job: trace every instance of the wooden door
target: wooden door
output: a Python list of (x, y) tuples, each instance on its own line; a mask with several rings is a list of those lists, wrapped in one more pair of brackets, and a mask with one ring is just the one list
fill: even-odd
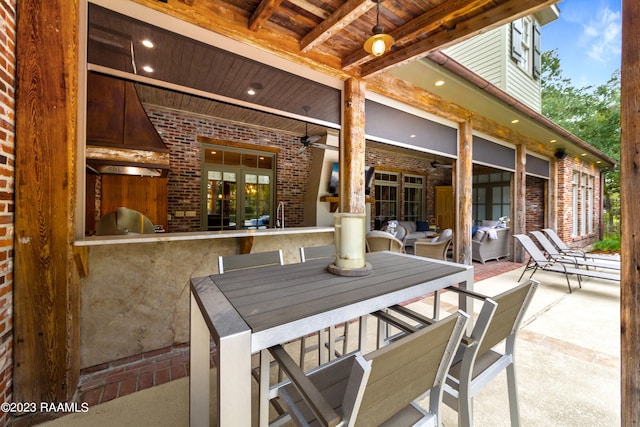
[(453, 187), (451, 186), (435, 186), (435, 213), (436, 225), (441, 228), (439, 229), (454, 228), (455, 214), (454, 206)]

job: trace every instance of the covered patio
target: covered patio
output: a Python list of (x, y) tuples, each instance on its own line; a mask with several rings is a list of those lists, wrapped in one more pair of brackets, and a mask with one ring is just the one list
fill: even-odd
[[(543, 424), (568, 426), (609, 426), (618, 424), (620, 416), (620, 349), (618, 332), (620, 324), (618, 313), (620, 289), (618, 285), (594, 279), (586, 282), (584, 287), (568, 295), (563, 276), (540, 272), (535, 275), (541, 283), (528, 310), (518, 336), (516, 360), (521, 410), (521, 425), (534, 426)], [(40, 424), (46, 426), (91, 426), (188, 425), (188, 377), (92, 406), (88, 414), (74, 414)], [(474, 398), (475, 425), (509, 425), (506, 374), (502, 374)], [(476, 290), (484, 294), (493, 295), (513, 286), (524, 268), (523, 264), (500, 261), (483, 265), (476, 263)], [(445, 406), (443, 410), (443, 426), (457, 426), (457, 413)], [(425, 313), (431, 313), (431, 298), (412, 303), (412, 308)], [(454, 308), (453, 294), (444, 294), (442, 304), (443, 313)], [(24, 425), (19, 421), (12, 425)]]

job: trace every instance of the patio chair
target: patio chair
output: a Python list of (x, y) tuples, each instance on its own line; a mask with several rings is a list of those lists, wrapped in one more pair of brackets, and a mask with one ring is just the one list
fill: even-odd
[[(298, 425), (392, 426), (413, 425), (420, 421), (429, 426), (440, 425), (440, 411), (443, 392), (442, 387), (454, 353), (460, 341), (468, 316), (460, 311), (442, 320), (409, 334), (395, 342), (365, 355), (358, 353), (337, 360), (305, 375), (281, 346), (272, 347), (270, 351), (291, 380), (291, 384), (279, 389), (278, 394), (289, 413)], [(429, 412), (413, 402), (429, 392)]]
[[(318, 359), (319, 365), (326, 363), (326, 358), (322, 348), (328, 348), (330, 361), (335, 356), (339, 356), (347, 353), (348, 343), (348, 322), (343, 324), (344, 330), (343, 334), (336, 337), (335, 326), (328, 327), (329, 342), (325, 342), (323, 331), (318, 331), (318, 346), (307, 346), (306, 341), (307, 337), (303, 337), (301, 341), (300, 356), (300, 366), (304, 369), (306, 361), (306, 355), (311, 352), (317, 350), (318, 352)], [(334, 244), (321, 246), (300, 247), (299, 250), (301, 262), (318, 259), (326, 259), (328, 263), (335, 259), (336, 253)], [(342, 352), (335, 351), (335, 343), (342, 341)]]
[(620, 277), (619, 273), (611, 273), (599, 271), (582, 269), (571, 267), (548, 258), (544, 255), (529, 236), (518, 234), (513, 236), (522, 246), (529, 255), (529, 260), (522, 273), (518, 281), (520, 281), (526, 271), (533, 270), (530, 276), (531, 279), (538, 269), (545, 271), (560, 273), (565, 275), (570, 294), (572, 290), (569, 280), (569, 275), (576, 275), (578, 279), (580, 289), (582, 277), (590, 277), (620, 282)]
[(220, 274), (231, 271), (274, 265), (284, 265), (282, 250), (277, 250), (275, 251), (261, 252), (255, 253), (234, 255), (220, 256), (218, 258), (218, 270)]
[(387, 232), (378, 230), (371, 230), (366, 235), (366, 244), (367, 252), (388, 251), (404, 253), (404, 249), (402, 241), (396, 238)]
[[(476, 320), (470, 337), (463, 338), (460, 348), (453, 361), (445, 383), (443, 402), (458, 412), (458, 426), (473, 426), (473, 397), (486, 385), (504, 370), (506, 370), (511, 426), (519, 426), (519, 409), (515, 366), (514, 361), (515, 346), (518, 329), (539, 282), (531, 279), (494, 297), (490, 297), (453, 287), (447, 289), (485, 301)], [(493, 348), (505, 340), (504, 352), (499, 352)]]
[(449, 238), (432, 242), (431, 239), (426, 239), (420, 238), (416, 239), (414, 246), (414, 254), (418, 256), (442, 260), (447, 260), (447, 252), (450, 247), (452, 242), (452, 238), (450, 236)]
[[(435, 243), (430, 239), (417, 238), (414, 244), (414, 255), (446, 261), (449, 249), (451, 248), (453, 233), (451, 229), (444, 229)], [(439, 307), (439, 291), (434, 291), (434, 318), (438, 319)]]
[(550, 258), (557, 261), (568, 264), (572, 264), (576, 267), (584, 266), (588, 268), (591, 267), (607, 269), (620, 270), (621, 268), (620, 262), (612, 259), (612, 260), (607, 261), (579, 256), (560, 253), (550, 240), (546, 237), (544, 233), (540, 231), (532, 231), (531, 233), (536, 239)]
[(612, 261), (620, 261), (620, 257), (616, 255), (594, 254), (571, 248), (567, 245), (565, 243), (555, 231), (547, 228), (542, 230), (552, 242), (558, 249), (562, 253), (566, 255), (573, 256), (579, 256), (584, 258), (588, 258)]
[(392, 235), (403, 243), (403, 249), (406, 244), (408, 233), (407, 229), (396, 221), (394, 220), (390, 220), (386, 225), (381, 228), (381, 231), (385, 231), (388, 232), (388, 228), (390, 223), (394, 223), (395, 227), (395, 233)]
[(336, 254), (335, 245), (322, 245), (324, 246), (299, 247), (300, 258), (301, 262), (305, 262), (307, 260), (317, 259), (321, 259), (325, 258), (329, 260), (331, 259), (335, 259)]

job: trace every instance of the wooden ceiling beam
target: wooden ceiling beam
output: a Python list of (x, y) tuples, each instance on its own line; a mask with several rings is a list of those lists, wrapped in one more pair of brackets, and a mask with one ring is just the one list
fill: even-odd
[(408, 45), (404, 48), (392, 51), (386, 55), (363, 65), (361, 71), (363, 78), (403, 64), (420, 57), (430, 52), (459, 42), (486, 31), (500, 26), (554, 4), (558, 0), (509, 0), (501, 5), (458, 24), (450, 31), (442, 31), (430, 37)]
[(248, 28), (253, 31), (258, 31), (266, 21), (268, 21), (273, 14), (278, 8), (283, 0), (262, 0), (250, 18)]
[[(442, 3), (429, 11), (399, 27), (389, 33), (394, 39), (394, 45), (396, 48), (404, 46), (414, 42), (416, 38), (423, 36), (437, 30), (440, 27), (446, 26), (448, 22), (457, 17), (462, 16), (483, 5), (492, 0), (454, 0)], [(344, 57), (342, 63), (343, 70), (350, 70), (365, 63), (373, 57), (363, 49), (359, 49)]]
[(348, 0), (330, 16), (300, 40), (301, 51), (306, 53), (310, 51), (327, 40), (363, 15), (377, 4), (372, 1), (366, 0)]

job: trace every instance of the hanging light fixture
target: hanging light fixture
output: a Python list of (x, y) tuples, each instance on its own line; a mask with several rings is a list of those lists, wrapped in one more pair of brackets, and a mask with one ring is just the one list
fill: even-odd
[(377, 57), (382, 55), (390, 50), (394, 42), (393, 37), (388, 34), (385, 34), (383, 26), (379, 24), (379, 12), (381, 0), (372, 0), (377, 4), (376, 9), (376, 25), (372, 28), (373, 36), (366, 40), (364, 44), (364, 50)]

